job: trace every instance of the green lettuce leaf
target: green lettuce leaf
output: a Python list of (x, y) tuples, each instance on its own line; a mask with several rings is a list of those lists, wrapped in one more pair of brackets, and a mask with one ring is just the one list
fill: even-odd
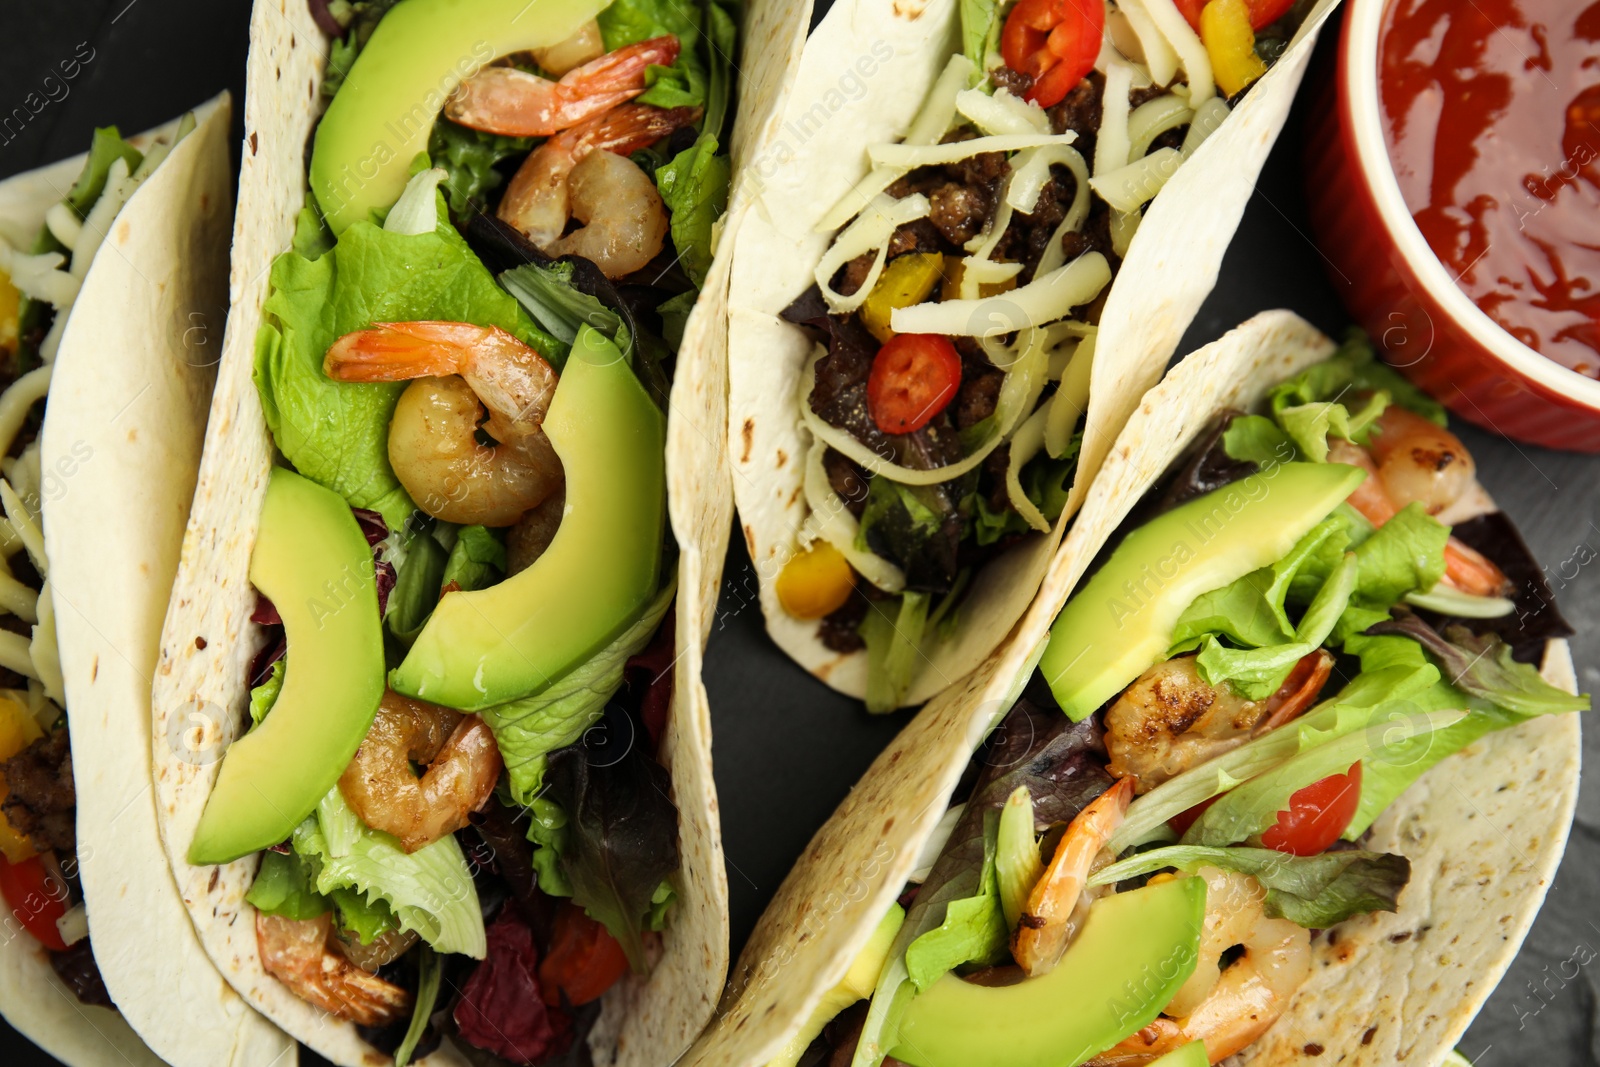
[(506, 555), (502, 536), (480, 525), (462, 526), (457, 532), (456, 540), (448, 555), (443, 572), (441, 586), (455, 582), (461, 590), (470, 591), (485, 588), (499, 581), (506, 571)]
[(65, 197), (65, 201), (81, 219), (86, 218), (103, 191), (112, 165), (119, 158), (125, 160), (130, 175), (137, 170), (143, 159), (142, 153), (122, 138), (116, 125), (95, 130), (83, 169)]
[(1445, 569), (1444, 547), (1450, 536), (1450, 529), (1429, 516), (1421, 504), (1414, 501), (1397, 513), (1354, 549), (1358, 561), (1359, 573), (1354, 599), (1368, 607), (1386, 607), (1398, 603), (1408, 592), (1429, 590), (1442, 577)]
[(858, 630), (867, 645), (868, 665), (868, 681), (865, 703), (868, 711), (875, 714), (891, 712), (902, 706), (921, 657), (920, 648), (928, 618), (929, 594), (907, 591), (898, 598), (872, 602)]
[(531, 818), (527, 837), (535, 846), (531, 862), (536, 875), (538, 888), (549, 896), (571, 897), (574, 892), (559, 862), (569, 840), (567, 815), (562, 806), (543, 794), (533, 799), (526, 808)]
[(336, 887), (330, 891), (329, 896), (338, 913), (338, 929), (354, 934), (363, 945), (368, 945), (384, 934), (396, 929), (398, 925), (391, 911), (382, 899), (367, 900), (361, 893), (347, 887)]
[(1293, 443), (1272, 419), (1258, 415), (1245, 415), (1234, 418), (1224, 431), (1223, 446), (1226, 453), (1235, 460), (1265, 465), (1296, 461), (1301, 458)]
[(274, 663), (268, 676), (261, 684), (252, 688), (250, 692), (249, 709), (253, 725), (259, 725), (275, 703), (282, 689), (286, 667), (286, 658), (281, 658)]
[(531, 263), (503, 272), (499, 277), (500, 284), (516, 298), (526, 311), (563, 346), (560, 359), (555, 365), (561, 367), (580, 329), (587, 324), (617, 345), (625, 359), (633, 359), (633, 342), (626, 324), (619, 314), (573, 284), (575, 269), (571, 262), (557, 262), (548, 265)]
[(343, 334), (386, 321), (445, 320), (503, 327), (550, 359), (561, 350), (556, 341), (533, 324), (514, 299), (502, 290), (446, 219), (433, 233), (410, 236), (387, 232), (367, 221), (347, 228), (331, 251), (313, 260), (292, 251), (279, 256), (273, 265), (265, 320), (257, 336), (254, 374), (268, 426), (281, 451), (300, 473), (342, 494), (353, 506), (377, 509), (392, 529), (401, 529), (415, 508), (388, 464), (388, 423), (404, 383), (336, 383), (322, 373), (326, 349)]
[(425, 944), (419, 947), (417, 960), (418, 968), (418, 985), (412, 1017), (401, 1043), (394, 1053), (394, 1067), (407, 1067), (433, 1015), (442, 983), (442, 958)]
[(675, 575), (667, 582), (634, 623), (606, 647), (547, 688), (530, 697), (485, 709), (481, 714), (493, 732), (505, 763), (513, 797), (522, 806), (532, 805), (541, 788), (549, 753), (576, 742), (601, 716), (608, 701), (621, 686), (627, 660), (645, 648), (670, 606), (676, 589)]
[(1345, 398), (1367, 393), (1385, 392), (1390, 400), (1442, 426), (1447, 425), (1444, 408), (1398, 373), (1377, 360), (1371, 343), (1361, 331), (1352, 331), (1345, 342), (1334, 355), (1272, 388), (1269, 403), (1274, 415), (1289, 407), (1324, 402), (1338, 402)]
[(724, 25), (731, 26), (732, 19), (721, 5), (714, 3), (697, 4), (671, 0), (615, 0), (597, 16), (605, 48), (609, 52), (629, 44), (668, 34), (678, 36), (681, 52), (671, 67), (651, 67), (647, 73), (645, 93), (636, 98), (637, 102), (662, 107), (707, 106), (710, 81), (701, 31), (708, 8), (721, 25), (713, 24), (712, 31), (724, 56), (731, 57), (734, 53), (730, 37), (721, 36)]
[(261, 865), (245, 899), (260, 912), (294, 920), (314, 919), (331, 909), (328, 900), (317, 891), (313, 883), (314, 871), (297, 856), (268, 850), (263, 853)]
[(341, 887), (359, 892), (370, 902), (382, 901), (389, 907), (400, 929), (415, 932), (436, 950), (482, 959), (486, 952), (486, 937), (477, 893), (466, 860), (454, 835), (447, 835), (408, 855), (391, 835), (364, 827), (336, 786), (319, 803), (317, 811), (298, 827), (293, 836), (293, 849), (315, 869), (314, 888), (326, 895)]
[(1172, 867), (1192, 874), (1206, 865), (1253, 875), (1267, 890), (1265, 905), (1268, 916), (1287, 919), (1309, 929), (1325, 929), (1358, 914), (1396, 910), (1399, 895), (1409, 879), (1410, 863), (1404, 856), (1358, 850), (1337, 851), (1302, 857), (1267, 849), (1177, 845), (1150, 850), (1102, 869), (1089, 879), (1089, 885), (1107, 885)]
[(1318, 402), (1288, 406), (1276, 412), (1278, 424), (1296, 446), (1299, 453), (1314, 462), (1326, 462), (1329, 450), (1328, 437), (1335, 437), (1359, 443), (1367, 443), (1373, 425), (1390, 403), (1388, 393), (1380, 391), (1368, 397), (1359, 410), (1352, 413), (1344, 403)]
[(429, 139), (428, 154), (432, 164), (445, 170), (449, 177), (441, 184), (452, 218), (459, 220), (488, 209), (488, 196), (506, 180), (497, 166), (505, 160), (526, 155), (533, 147), (533, 138), (509, 137), (480, 131), (456, 124), (441, 116), (435, 123)]
[(341, 4), (339, 0), (333, 0), (329, 8), (346, 28), (346, 35), (332, 42), (321, 91), (323, 101), (330, 101), (339, 89), (358, 55), (364, 48), (380, 20), (399, 0), (357, 0)]
[(1000, 27), (999, 11), (1000, 5), (996, 0), (961, 0), (960, 13), (962, 31), (963, 53), (973, 64), (975, 71), (972, 81), (975, 85), (986, 82), (985, 74), (989, 53), (995, 49)]
[(405, 557), (399, 568), (395, 586), (389, 595), (385, 624), (393, 635), (406, 647), (410, 646), (438, 602), (445, 579), (446, 564), (450, 554), (433, 536), (427, 534), (410, 539)]
[(661, 319), (664, 339), (673, 351), (678, 350), (681, 346), (688, 318), (697, 303), (698, 293), (691, 290), (676, 295), (659, 304), (656, 309)]
[(703, 285), (712, 260), (713, 227), (726, 209), (729, 191), (730, 165), (728, 156), (719, 154), (718, 138), (708, 130), (697, 141), (655, 172), (655, 179), (662, 199), (669, 212), (672, 243), (678, 254), (680, 263), (696, 287)]
[(971, 896), (948, 901), (942, 923), (917, 937), (906, 949), (905, 961), (909, 977), (920, 993), (948, 972), (968, 963), (987, 965), (997, 962), (1004, 956), (1008, 939), (1008, 930), (1000, 902), (995, 860), (998, 817), (994, 811), (985, 812), (982, 862), (978, 892)]
[(1513, 649), (1493, 632), (1478, 636), (1462, 625), (1449, 626), (1441, 636), (1414, 614), (1407, 612), (1396, 619), (1386, 621), (1373, 628), (1373, 634), (1400, 634), (1416, 640), (1440, 667), (1444, 678), (1458, 689), (1514, 713), (1525, 716), (1589, 710), (1590, 700), (1587, 694), (1568, 694), (1545, 681), (1534, 666), (1514, 660)]

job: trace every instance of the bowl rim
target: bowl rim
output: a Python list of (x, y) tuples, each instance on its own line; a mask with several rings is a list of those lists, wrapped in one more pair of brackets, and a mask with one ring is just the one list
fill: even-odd
[(1340, 51), (1340, 88), (1360, 171), (1385, 227), (1409, 269), (1431, 298), (1474, 342), (1509, 369), (1549, 391), (1594, 409), (1600, 409), (1600, 381), (1574, 371), (1521, 342), (1479, 307), (1458, 284), (1428, 244), (1406, 206), (1385, 139), (1378, 98), (1378, 44), (1383, 15), (1394, 0), (1349, 0), (1345, 14), (1344, 46)]

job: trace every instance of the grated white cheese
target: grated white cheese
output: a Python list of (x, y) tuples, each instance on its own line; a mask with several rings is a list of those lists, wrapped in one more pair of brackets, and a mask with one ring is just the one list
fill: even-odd
[(1052, 457), (1060, 458), (1069, 446), (1078, 419), (1086, 413), (1097, 334), (1091, 334), (1079, 343), (1071, 361), (1062, 376), (1057, 392), (1052, 398), (1042, 441)]
[(1089, 184), (1108, 205), (1117, 211), (1134, 212), (1155, 196), (1177, 170), (1182, 161), (1181, 153), (1177, 149), (1163, 148), (1114, 171), (1091, 178)]
[(941, 334), (951, 336), (993, 337), (1029, 326), (1041, 326), (1062, 318), (1073, 308), (1093, 300), (1110, 281), (1111, 271), (1105, 257), (1097, 252), (1088, 252), (1068, 264), (1004, 294), (975, 300), (956, 300), (915, 305), (893, 310), (890, 325), (896, 332)]
[(1030, 416), (1017, 431), (1010, 443), (1005, 481), (1007, 495), (1013, 507), (1032, 529), (1047, 533), (1051, 524), (1027, 496), (1020, 483), (1020, 472), (1023, 466), (1039, 452), (1044, 442), (1045, 426), (1049, 408), (1041, 408)]
[(1128, 132), (1129, 104), (1133, 70), (1131, 65), (1119, 58), (1112, 61), (1106, 70), (1101, 123), (1096, 135), (1093, 174), (1100, 175), (1119, 169), (1127, 163), (1130, 144)]
[(1171, 0), (1143, 0), (1146, 12), (1177, 55), (1189, 85), (1191, 106), (1195, 107), (1214, 96), (1215, 88), (1210, 60), (1203, 43)]
[[(897, 226), (928, 216), (931, 206), (926, 196), (916, 194), (899, 200), (883, 193), (874, 199), (832, 243), (815, 268), (814, 277), (824, 299), (835, 314), (843, 314), (855, 310), (864, 302), (876, 284), (886, 261), (888, 244)], [(840, 294), (832, 288), (831, 279), (841, 266), (858, 256), (875, 250), (876, 256), (873, 265), (861, 286), (850, 297)]]
[(1218, 129), (1230, 112), (1227, 102), (1214, 96), (1199, 105), (1191, 121), (1188, 133), (1180, 150), (1186, 160), (1196, 149)]
[(905, 576), (899, 567), (875, 553), (858, 547), (859, 523), (845, 503), (834, 491), (827, 477), (823, 461), (828, 445), (819, 438), (808, 451), (804, 487), (809, 513), (800, 533), (801, 545), (808, 546), (817, 539), (824, 540), (838, 550), (861, 576), (886, 593), (895, 594), (905, 590)]
[(1190, 123), (1195, 112), (1188, 106), (1187, 97), (1174, 93), (1169, 93), (1146, 102), (1133, 111), (1128, 120), (1128, 133), (1130, 140), (1129, 159), (1133, 160), (1141, 158), (1148, 152), (1152, 142), (1163, 133)]
[(993, 96), (976, 89), (964, 90), (956, 96), (956, 109), (983, 133), (989, 135), (1024, 135), (1032, 133), (1047, 134), (1051, 133), (1048, 115), (1038, 105), (1021, 99), (1001, 87)]
[(1009, 152), (1055, 144), (1071, 144), (1077, 137), (1073, 131), (1060, 134), (1038, 133), (996, 135), (937, 145), (881, 144), (869, 147), (869, 156), (875, 163), (907, 170), (925, 166), (955, 163), (979, 154), (994, 152)]
[(1119, 6), (1139, 42), (1143, 60), (1154, 84), (1166, 86), (1170, 84), (1177, 71), (1179, 63), (1177, 54), (1158, 28), (1144, 5), (1144, 0), (1119, 0)]

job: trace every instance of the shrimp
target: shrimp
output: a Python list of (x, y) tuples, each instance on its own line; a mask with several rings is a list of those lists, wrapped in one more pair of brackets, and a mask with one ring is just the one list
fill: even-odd
[[(1089, 1061), (1089, 1067), (1126, 1067), (1148, 1063), (1195, 1040), (1204, 1040), (1209, 1062), (1215, 1064), (1253, 1043), (1278, 1019), (1310, 970), (1309, 931), (1288, 920), (1265, 917), (1265, 891), (1252, 876), (1203, 867), (1198, 874), (1207, 881), (1207, 907), (1196, 969), (1167, 1006), (1163, 1015), (1141, 1030)], [(1218, 969), (1222, 952), (1238, 945), (1244, 952), (1225, 969)]]
[(407, 991), (356, 966), (328, 945), (332, 921), (328, 913), (311, 920), (295, 920), (258, 912), (256, 919), (257, 946), (263, 969), (302, 999), (336, 1017), (367, 1027), (382, 1027), (409, 1016), (412, 998)]
[[(394, 835), (409, 854), (467, 825), (468, 815), (485, 805), (504, 765), (491, 729), (478, 715), (468, 715), (386, 691), (372, 726), (338, 782), (345, 799), (368, 827)], [(420, 779), (410, 767), (412, 762), (428, 765)]]
[[(1468, 494), (1479, 492), (1474, 462), (1459, 438), (1438, 425), (1394, 404), (1380, 418), (1369, 450), (1337, 437), (1329, 442), (1328, 461), (1361, 467), (1369, 476), (1350, 496), (1347, 502), (1377, 527), (1382, 525), (1408, 504), (1419, 501), (1431, 516), (1446, 511)], [(1501, 570), (1479, 552), (1452, 536), (1445, 546), (1445, 581), (1459, 590), (1481, 596), (1501, 595), (1509, 583)]]
[[(541, 427), (556, 386), (557, 374), (539, 354), (499, 328), (444, 322), (375, 323), (373, 328), (344, 335), (329, 348), (323, 365), (329, 377), (343, 382), (372, 382), (417, 379), (399, 399), (391, 422), (388, 446), (389, 461), (402, 485), (425, 512), (448, 522), (509, 527), (563, 484), (561, 464)], [(480, 425), (496, 445), (482, 444), (476, 435)]]
[(1072, 921), (1094, 862), (1107, 840), (1121, 824), (1134, 793), (1132, 780), (1122, 779), (1082, 810), (1069, 824), (1046, 871), (1030, 891), (1011, 944), (1015, 961), (1032, 978), (1054, 969), (1079, 925)]
[(625, 46), (571, 69), (556, 82), (510, 66), (486, 67), (460, 86), (445, 104), (445, 116), (453, 122), (484, 132), (515, 137), (548, 137), (616, 107), (646, 91), (646, 73), (651, 66), (671, 66), (681, 49), (677, 37), (668, 35)]
[[(593, 117), (554, 136), (530, 153), (513, 177), (497, 209), (498, 217), (515, 227), (549, 255), (564, 232), (572, 212), (569, 181), (578, 163), (597, 150), (625, 156), (699, 120), (700, 108), (687, 107), (667, 109), (629, 103)], [(663, 213), (657, 197), (656, 213)]]
[(1131, 779), (1140, 794), (1195, 766), (1244, 743), (1252, 737), (1290, 721), (1313, 703), (1330, 675), (1333, 657), (1320, 649), (1301, 659), (1277, 692), (1262, 702), (1246, 700), (1229, 686), (1212, 687), (1200, 677), (1195, 656), (1178, 657), (1153, 666), (1127, 687), (1105, 714), (1105, 738), (1112, 775)]
[(532, 49), (532, 55), (541, 69), (559, 78), (572, 69), (599, 58), (606, 54), (602, 31), (596, 19), (590, 19), (567, 38), (548, 47)]
[(507, 561), (507, 577), (514, 575), (532, 565), (548, 548), (555, 536), (564, 513), (565, 495), (564, 489), (559, 489), (538, 506), (530, 510), (508, 531), (506, 543)]
[(594, 262), (608, 278), (619, 278), (644, 268), (660, 252), (669, 228), (665, 209), (653, 180), (628, 158), (605, 151), (591, 153), (574, 167), (568, 183), (571, 215), (586, 224), (551, 244), (551, 255), (579, 255)]
[(356, 932), (345, 930), (334, 931), (330, 946), (338, 951), (356, 966), (370, 974), (376, 974), (383, 967), (402, 956), (420, 941), (420, 936), (414, 931), (403, 931), (393, 927), (376, 936), (370, 944), (363, 944)]

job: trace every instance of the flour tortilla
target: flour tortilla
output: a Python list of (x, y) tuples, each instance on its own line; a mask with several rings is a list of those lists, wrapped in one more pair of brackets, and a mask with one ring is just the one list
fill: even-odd
[[(798, 536), (808, 511), (801, 484), (810, 435), (800, 424), (795, 405), (799, 378), (813, 345), (803, 332), (777, 316), (812, 283), (812, 272), (834, 235), (815, 233), (816, 222), (867, 172), (867, 146), (901, 138), (950, 55), (961, 48), (958, 0), (838, 0), (808, 40), (792, 88), (745, 167), (752, 208), (735, 233), (733, 287), (730, 296), (730, 454), (743, 533), (759, 576), (762, 607), (770, 635), (786, 653), (831, 687), (858, 699), (866, 693), (866, 655), (833, 653), (818, 640), (816, 621), (795, 619), (783, 610), (774, 591), (778, 573), (799, 548)], [(995, 649), (1025, 611), (1118, 431), (1146, 390), (1154, 384), (1216, 279), (1221, 260), (1305, 72), (1318, 30), (1338, 0), (1321, 0), (1306, 19), (1292, 45), (1152, 201), (1106, 298), (1097, 344), (1082, 448), (1070, 497), (1052, 532), (1032, 536), (985, 567), (974, 579), (954, 634), (925, 651), (905, 702), (920, 704), (973, 669)]]
[[(259, 0), (253, 9), (245, 107), (246, 134), (232, 266), (229, 322), (211, 412), (211, 426), (166, 626), (154, 692), (154, 753), (159, 813), (166, 852), (205, 950), (249, 1003), (333, 1063), (366, 1067), (388, 1061), (360, 1039), (352, 1025), (327, 1017), (263, 972), (257, 953), (254, 910), (243, 900), (259, 863), (255, 856), (220, 867), (191, 867), (185, 855), (220, 765), (220, 750), (189, 763), (163, 740), (201, 717), (217, 723), (241, 721), (248, 696), (245, 674), (260, 637), (248, 618), (256, 601), (246, 573), (274, 451), (251, 375), (270, 263), (291, 244), (296, 216), (306, 201), (305, 146), (317, 119), (328, 44), (303, 3)], [(679, 549), (674, 695), (660, 756), (671, 772), (683, 858), (661, 956), (647, 979), (628, 977), (608, 994), (589, 1042), (596, 1064), (647, 1067), (671, 1063), (704, 1027), (721, 991), (728, 958), (727, 889), (711, 770), (709, 712), (700, 670), (733, 514), (726, 457), (726, 297), (730, 266), (725, 256), (716, 261), (684, 333), (671, 394), (667, 441), (669, 516)], [(784, 0), (747, 4), (739, 75), (741, 107), (731, 144), (737, 165), (786, 84), (794, 61), (787, 44), (803, 29), (805, 13)], [(447, 1042), (427, 1064), (463, 1064), (464, 1055)], [(742, 211), (737, 189), (727, 219)]]
[[(158, 833), (147, 761), (149, 680), (198, 463), (212, 374), (206, 339), (219, 331), (226, 301), (220, 285), (232, 215), (227, 133), (232, 103), (225, 92), (194, 111), (197, 124), (123, 206), (87, 272), (58, 347), (40, 442), (43, 522), (77, 793), (77, 852), (96, 962), (119, 1012), (82, 1005), (51, 969), (46, 952), (30, 936), (9, 932), (0, 948), (0, 1009), (14, 1026), (60, 1061), (78, 1067), (120, 1064), (259, 1065), (294, 1063), (294, 1044), (234, 994), (201, 950), (168, 869)], [(30, 248), (48, 208), (63, 198), (85, 163), (82, 155), (0, 183), (0, 232), (15, 247)], [(176, 121), (129, 139), (143, 151), (174, 138)]]
[[(812, 841), (763, 914), (732, 974), (716, 1019), (682, 1062), (683, 1067), (762, 1067), (781, 1049), (846, 972), (904, 886), (976, 748), (1011, 707), (1042, 653), (1050, 626), (1086, 568), (1128, 513), (1223, 409), (1252, 407), (1276, 383), (1333, 354), (1334, 343), (1292, 313), (1271, 310), (1187, 357), (1140, 400), (1117, 438), (1038, 594), (1012, 634), (969, 678), (930, 701), (876, 761)], [(1291, 1063), (1306, 1043), (1323, 1044), (1328, 1063), (1434, 1063), (1453, 1045), (1504, 972), (1539, 908), (1563, 849), (1578, 790), (1578, 719), (1559, 714), (1488, 736), (1431, 769), (1375, 822), (1372, 847), (1401, 852), (1412, 860), (1413, 881), (1402, 896), (1400, 913), (1352, 918), (1313, 948), (1321, 963), (1284, 1018), (1246, 1053), (1248, 1063)], [(1576, 689), (1565, 641), (1550, 642), (1543, 670), (1551, 684)], [(1370, 1046), (1361, 1040), (1376, 1025)]]

